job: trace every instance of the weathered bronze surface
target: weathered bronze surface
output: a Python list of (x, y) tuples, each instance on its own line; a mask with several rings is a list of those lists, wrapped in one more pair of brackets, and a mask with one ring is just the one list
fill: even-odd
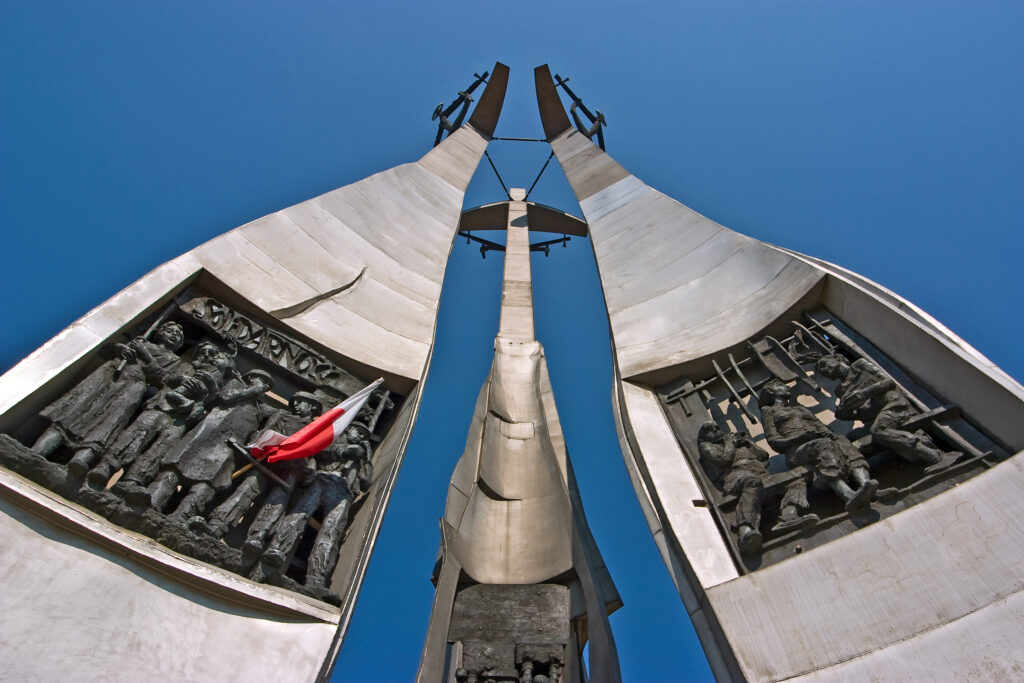
[(281, 332), (272, 329), (249, 316), (234, 310), (210, 297), (195, 297), (181, 306), (182, 310), (191, 315), (193, 319), (219, 335), (301, 377), (317, 387), (329, 387), (346, 396), (357, 391), (365, 384), (317, 351)]
[(835, 393), (839, 400), (835, 417), (845, 420), (856, 419), (870, 425), (870, 432), (875, 442), (910, 462), (921, 462), (928, 465), (927, 472), (939, 471), (955, 463), (964, 454), (960, 451), (944, 452), (939, 450), (923, 430), (919, 429), (912, 433), (901, 427), (919, 414), (893, 380), (884, 374), (876, 365), (862, 358), (849, 363), (841, 354), (833, 353), (824, 356), (817, 361), (816, 370), (827, 378), (841, 381)]
[(855, 331), (825, 309), (805, 312), (804, 323), (792, 322), (788, 336), (765, 336), (747, 341), (749, 356), (712, 359), (715, 375), (700, 379), (681, 378), (657, 389), (665, 411), (741, 571), (750, 571), (809, 549), (888, 516), (950, 488), (1009, 455), (961, 415), (957, 407), (944, 404)]
[[(878, 482), (870, 478), (868, 462), (849, 440), (831, 431), (806, 407), (790, 404), (791, 394), (789, 387), (779, 380), (770, 380), (762, 389), (759, 399), (766, 440), (772, 448), (785, 455), (788, 467), (805, 466), (814, 473), (814, 483), (819, 488), (829, 487), (843, 502), (847, 511), (857, 511), (869, 505), (878, 487)], [(856, 491), (849, 485), (852, 480), (856, 485)]]
[[(295, 433), (331, 405), (364, 386), (362, 381), (305, 344), (206, 295), (185, 296), (152, 321), (149, 328), (129, 342), (113, 344), (114, 357), (100, 363), (39, 413), (41, 425), (29, 448), (10, 436), (0, 434), (0, 464), (130, 530), (147, 535), (175, 551), (260, 581), (267, 581), (338, 605), (340, 598), (330, 591), (330, 581), (351, 515), (373, 483), (373, 446), (387, 429), (396, 402), (387, 390), (376, 390), (349, 429), (344, 443), (334, 444), (313, 458), (273, 464), (255, 462), (244, 446), (267, 427), (286, 435)], [(292, 388), (287, 407), (272, 389)]]

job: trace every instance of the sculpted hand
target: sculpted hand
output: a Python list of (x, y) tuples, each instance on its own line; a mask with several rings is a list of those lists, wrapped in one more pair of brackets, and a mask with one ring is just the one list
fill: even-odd
[(136, 358), (136, 350), (129, 345), (121, 344), (116, 344), (115, 346), (118, 352), (119, 357), (125, 361), (130, 362), (134, 361)]
[(200, 393), (204, 389), (204, 384), (198, 379), (192, 376), (182, 379), (181, 387), (194, 394)]

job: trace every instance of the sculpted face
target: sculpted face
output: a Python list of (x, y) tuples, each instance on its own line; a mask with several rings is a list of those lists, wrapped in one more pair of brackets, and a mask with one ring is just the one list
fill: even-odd
[(823, 356), (816, 364), (816, 370), (821, 374), (831, 379), (838, 379), (844, 376), (849, 368), (841, 358), (834, 356)]
[(243, 378), (245, 382), (251, 386), (254, 385), (258, 385), (265, 391), (270, 388), (270, 384), (267, 379), (267, 378), (260, 374), (256, 373), (247, 373)]
[(176, 323), (165, 323), (158, 328), (155, 334), (156, 341), (163, 344), (172, 350), (177, 351), (182, 345), (184, 341), (184, 334), (182, 328)]
[(360, 431), (354, 427), (350, 427), (346, 432), (346, 437), (349, 443), (355, 444), (360, 441)]
[(210, 361), (217, 357), (219, 353), (219, 349), (213, 342), (205, 341), (199, 344), (197, 351), (197, 355), (199, 359)]
[(300, 417), (306, 418), (312, 415), (316, 408), (313, 402), (301, 397), (298, 398), (293, 401), (293, 412)]
[(724, 441), (724, 435), (718, 426), (712, 422), (702, 424), (698, 433), (698, 440), (706, 442), (720, 443)]
[(787, 405), (791, 394), (788, 386), (782, 382), (777, 380), (773, 380), (764, 385), (761, 391), (761, 397), (765, 399), (765, 403), (771, 405)]

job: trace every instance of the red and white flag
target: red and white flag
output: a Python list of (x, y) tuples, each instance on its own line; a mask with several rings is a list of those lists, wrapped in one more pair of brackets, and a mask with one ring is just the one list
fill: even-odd
[(354, 394), (338, 405), (327, 411), (294, 434), (287, 436), (273, 430), (264, 430), (248, 448), (253, 456), (259, 459), (265, 458), (272, 463), (281, 461), (308, 457), (320, 452), (342, 436), (368, 398), (372, 391), (384, 382), (382, 377)]

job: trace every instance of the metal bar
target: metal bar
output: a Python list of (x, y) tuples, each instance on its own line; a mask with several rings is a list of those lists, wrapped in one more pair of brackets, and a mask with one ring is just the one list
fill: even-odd
[(679, 399), (679, 403), (683, 410), (686, 417), (692, 417), (693, 412), (688, 404), (686, 399), (690, 396), (688, 395)]
[(764, 337), (768, 343), (770, 348), (784, 365), (797, 376), (797, 380), (806, 383), (816, 391), (821, 392), (821, 387), (800, 365), (778, 340), (771, 336)]
[(554, 151), (552, 151), (534, 180), (527, 191), (524, 200), (527, 199), (548, 166), (550, 162), (554, 155)]
[(724, 383), (732, 397), (743, 411), (755, 424), (759, 422), (757, 418), (749, 408), (742, 400), (736, 390), (727, 379), (717, 361), (712, 359), (713, 366), (717, 375), (718, 379)]
[[(473, 74), (476, 80), (464, 91), (460, 91), (458, 96), (447, 109), (443, 112), (446, 117), (451, 115), (457, 109), (459, 105), (465, 103), (467, 106), (473, 99), (467, 96), (472, 94), (479, 85), (484, 82), (490, 72), (485, 71), (483, 75)], [(453, 128), (453, 130), (457, 129), (460, 125), (458, 122)], [(459, 118), (460, 123), (464, 115)]]
[(474, 236), (474, 235), (464, 232), (459, 232), (458, 235), (465, 238), (486, 246), (490, 250), (505, 251), (505, 246), (498, 243)]
[(790, 321), (796, 328), (804, 333), (807, 337), (822, 353), (826, 355), (834, 353), (835, 349), (816, 333), (806, 327), (797, 321)]
[(729, 353), (728, 355), (732, 369), (740, 379), (751, 395), (756, 398), (756, 393), (753, 387), (738, 366), (733, 354)]
[[(717, 380), (717, 376), (703, 381), (702, 381), (688, 388), (681, 388), (666, 395), (664, 401), (668, 403), (689, 397)], [(749, 357), (738, 361), (739, 367), (754, 360)], [(756, 354), (756, 349), (752, 351)]]
[(484, 154), (488, 160), (498, 180), (506, 194), (506, 195), (511, 201), (511, 196), (507, 187), (501, 177), (493, 161), (485, 149)]
[[(473, 99), (470, 95), (481, 83), (485, 82), (489, 72), (485, 71), (482, 76), (474, 72), (475, 81), (464, 91), (460, 91), (457, 98), (445, 109), (440, 104), (434, 114), (434, 118), (440, 118), (438, 129), (434, 144), (434, 148), (440, 143), (446, 131), (450, 134), (462, 126), (470, 105)], [(461, 105), (462, 109), (454, 123), (447, 127), (444, 122)]]
[(688, 388), (681, 388), (665, 396), (665, 402), (671, 402), (677, 400), (683, 399), (698, 392), (701, 389), (714, 382), (718, 378), (710, 378), (712, 379), (704, 380)]
[(459, 235), (464, 237), (468, 240), (474, 241), (481, 244), (480, 250), (482, 258), (486, 258), (486, 252), (491, 250), (505, 252), (505, 246), (491, 241), (476, 237), (470, 234), (460, 232)]
[[(461, 96), (455, 99), (447, 108), (442, 111), (442, 115), (445, 117), (449, 117), (464, 102)], [(456, 128), (453, 125), (452, 132)]]
[(458, 116), (457, 117), (451, 128), (451, 132), (453, 132), (459, 128), (460, 128), (464, 121), (469, 109), (470, 105), (470, 101), (466, 100), (463, 104)]
[(531, 244), (529, 245), (532, 250), (538, 250), (543, 247), (555, 244), (567, 242), (571, 239), (569, 236), (565, 236), (562, 238), (560, 238), (537, 243)]
[(960, 450), (967, 453), (975, 458), (979, 458), (983, 457), (985, 453), (964, 438), (952, 427), (936, 419), (929, 423), (951, 443)]
[(510, 137), (492, 137), (491, 140), (506, 141), (514, 141), (537, 142), (542, 142), (546, 143), (547, 140), (536, 138)]
[(826, 317), (821, 320), (814, 318), (810, 313), (805, 311), (803, 315), (812, 328), (817, 328), (825, 335), (831, 334), (825, 328), (832, 323), (830, 318)]
[(552, 240), (531, 244), (529, 246), (530, 252), (543, 251), (546, 257), (551, 253), (549, 248), (551, 245), (561, 243), (564, 247), (570, 238), (564, 234), (563, 237), (558, 239)]
[(937, 408), (927, 412), (915, 415), (901, 425), (902, 428), (907, 431), (913, 431), (925, 424), (941, 419), (952, 419), (959, 418), (961, 414), (959, 406), (945, 404)]
[(559, 74), (555, 74), (556, 87), (561, 86), (573, 100), (593, 124), (597, 120), (596, 116), (589, 110), (583, 102), (567, 85), (569, 78), (562, 79)]
[(368, 428), (371, 433), (372, 434), (390, 398), (391, 390), (381, 390), (380, 398), (372, 416)]

